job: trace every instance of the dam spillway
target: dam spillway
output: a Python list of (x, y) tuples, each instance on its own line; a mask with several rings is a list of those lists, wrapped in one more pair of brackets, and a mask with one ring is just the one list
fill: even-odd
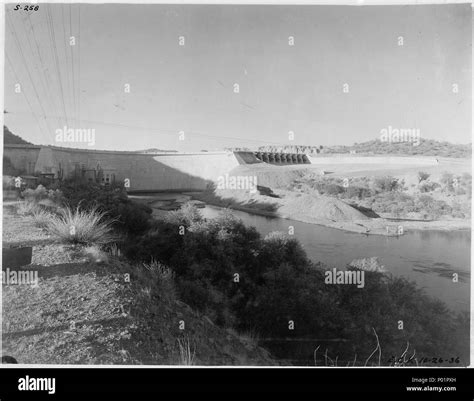
[(269, 152), (255, 152), (255, 157), (259, 160), (266, 163), (271, 164), (281, 165), (294, 164), (310, 164), (311, 162), (306, 154), (298, 153), (291, 153)]

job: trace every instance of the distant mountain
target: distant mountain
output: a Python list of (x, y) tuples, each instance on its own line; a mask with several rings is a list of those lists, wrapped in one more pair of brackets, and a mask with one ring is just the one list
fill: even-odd
[(4, 126), (4, 144), (17, 144), (32, 145), (32, 143), (26, 141), (19, 136), (12, 133), (8, 128), (9, 127)]
[(134, 151), (132, 152), (139, 153), (152, 153), (150, 154), (157, 153), (178, 153), (178, 151), (174, 150), (166, 150), (154, 148), (149, 148), (151, 149), (147, 149)]
[(324, 148), (324, 153), (353, 153), (365, 155), (376, 154), (411, 155), (417, 155), (460, 158), (467, 158), (472, 157), (472, 144), (453, 144), (445, 141), (441, 142), (436, 140), (420, 138), (417, 147), (414, 143), (408, 142), (384, 142), (378, 139), (356, 144), (349, 146), (332, 146)]
[(252, 151), (249, 148), (245, 147), (224, 147), (224, 150), (227, 151), (232, 151), (230, 152), (239, 151)]

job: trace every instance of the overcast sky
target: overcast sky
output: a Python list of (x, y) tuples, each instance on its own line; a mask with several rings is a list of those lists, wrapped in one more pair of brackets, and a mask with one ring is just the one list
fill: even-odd
[[(222, 149), (227, 146), (256, 146), (275, 143), (317, 145), (349, 144), (379, 138), (382, 128), (420, 128), (422, 137), (461, 143), (471, 142), (471, 5), (399, 6), (247, 6), (113, 5), (51, 5), (51, 18), (47, 17), (49, 5), (41, 4), (37, 12), (14, 11), (15, 4), (8, 4), (6, 16), (5, 123), (13, 132), (34, 143), (54, 144), (55, 130), (60, 127), (95, 129), (95, 149), (135, 150), (153, 147), (186, 151)], [(76, 46), (68, 45), (71, 34), (76, 37)], [(15, 93), (15, 83), (22, 84), (22, 93)], [(288, 140), (288, 131), (294, 131), (295, 141)], [(184, 131), (184, 141), (179, 140), (179, 131)], [(184, 37), (184, 46), (179, 45), (179, 36)], [(289, 45), (289, 36), (294, 37), (294, 46)], [(239, 84), (239, 93), (235, 93), (235, 84)], [(128, 83), (131, 93), (124, 92)]]

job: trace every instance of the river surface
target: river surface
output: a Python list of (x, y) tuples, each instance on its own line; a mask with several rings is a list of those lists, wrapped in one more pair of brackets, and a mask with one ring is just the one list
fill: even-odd
[[(388, 272), (396, 276), (402, 276), (414, 281), (430, 295), (442, 300), (452, 309), (459, 311), (469, 311), (470, 299), (470, 262), (471, 234), (470, 230), (456, 231), (423, 231), (419, 230), (409, 231), (399, 237), (390, 237), (352, 233), (336, 229), (286, 219), (266, 217), (233, 210), (233, 214), (249, 226), (254, 226), (263, 236), (273, 231), (288, 232), (290, 226), (294, 226), (294, 235), (302, 245), (310, 259), (323, 262), (329, 266), (341, 269), (354, 259), (377, 256)], [(204, 217), (209, 218), (216, 217), (221, 209), (217, 207), (207, 205), (204, 209), (200, 209)], [(453, 282), (453, 273), (458, 273), (459, 282)]]

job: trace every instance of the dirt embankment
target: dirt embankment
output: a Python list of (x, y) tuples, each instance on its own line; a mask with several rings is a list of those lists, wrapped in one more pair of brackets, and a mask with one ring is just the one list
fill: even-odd
[[(312, 195), (283, 190), (273, 190), (274, 197), (240, 190), (224, 190), (214, 189), (204, 193), (193, 194), (194, 198), (213, 205), (244, 211), (249, 213), (273, 217), (277, 217), (335, 228), (358, 233), (385, 235), (396, 235), (397, 224), (381, 219), (372, 219), (355, 208), (340, 200), (321, 195), (312, 194)], [(391, 227), (388, 231), (387, 226)]]
[(275, 365), (274, 361), (266, 351), (258, 346), (253, 340), (216, 326), (206, 317), (196, 312), (170, 294), (160, 294), (154, 289), (146, 270), (112, 257), (98, 259), (81, 248), (57, 244), (42, 231), (34, 226), (31, 217), (19, 217), (12, 208), (4, 207), (4, 247), (28, 243), (33, 249), (32, 264), (14, 270), (38, 271), (38, 285), (3, 285), (3, 355), (13, 356), (19, 363), (38, 364), (118, 364), (183, 365), (183, 355), (178, 344), (189, 344), (189, 348), (194, 357), (194, 365)]

